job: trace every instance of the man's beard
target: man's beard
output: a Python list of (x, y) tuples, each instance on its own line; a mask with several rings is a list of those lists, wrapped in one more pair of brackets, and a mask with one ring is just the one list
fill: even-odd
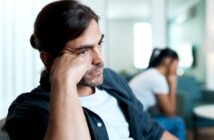
[(81, 86), (94, 87), (101, 85), (103, 81), (103, 68), (104, 64), (103, 63), (99, 63), (101, 64), (98, 64), (94, 66), (89, 70), (86, 73), (83, 77), (78, 84), (79, 85)]

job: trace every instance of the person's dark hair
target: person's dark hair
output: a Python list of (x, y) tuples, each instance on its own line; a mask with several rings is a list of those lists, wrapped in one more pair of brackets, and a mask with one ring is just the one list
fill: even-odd
[(34, 26), (34, 32), (30, 39), (30, 42), (33, 48), (37, 49), (40, 51), (45, 51), (50, 54), (54, 56), (58, 56), (61, 51), (64, 47), (65, 44), (69, 41), (74, 39), (78, 37), (85, 31), (89, 24), (92, 19), (94, 19), (97, 23), (99, 19), (99, 18), (90, 8), (74, 0), (61, 0), (49, 4), (44, 7), (40, 12), (37, 17)]
[(148, 68), (156, 67), (160, 65), (161, 65), (165, 58), (171, 58), (173, 60), (177, 60), (179, 59), (178, 54), (174, 51), (168, 48), (166, 48), (162, 49), (157, 48), (153, 49), (152, 55), (151, 55)]

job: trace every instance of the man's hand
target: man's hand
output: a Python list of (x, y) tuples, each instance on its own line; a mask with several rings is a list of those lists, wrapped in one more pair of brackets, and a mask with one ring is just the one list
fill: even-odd
[(51, 73), (50, 78), (51, 82), (53, 82), (56, 80), (63, 80), (60, 82), (68, 82), (75, 85), (78, 83), (89, 68), (90, 66), (91, 59), (88, 54), (80, 55), (76, 55), (71, 53), (65, 50), (61, 56), (56, 58), (53, 64), (51, 69)]

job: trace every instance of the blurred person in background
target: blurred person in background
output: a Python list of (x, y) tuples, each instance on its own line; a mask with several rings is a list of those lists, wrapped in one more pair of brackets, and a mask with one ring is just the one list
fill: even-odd
[(155, 48), (152, 53), (149, 64), (148, 69), (136, 76), (131, 80), (129, 84), (137, 98), (139, 99), (144, 106), (144, 110), (149, 112), (160, 125), (171, 133), (176, 136), (181, 140), (185, 140), (185, 125), (182, 119), (175, 114), (176, 112), (176, 73), (177, 67), (179, 60), (179, 58), (176, 52), (168, 48), (161, 49)]

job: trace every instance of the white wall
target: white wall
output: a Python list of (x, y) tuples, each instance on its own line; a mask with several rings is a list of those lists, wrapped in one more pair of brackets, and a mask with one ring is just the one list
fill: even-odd
[(133, 28), (135, 23), (139, 21), (140, 20), (130, 19), (113, 19), (108, 21), (108, 45), (108, 51), (109, 63), (108, 63), (111, 68), (117, 71), (134, 69), (133, 68)]
[(206, 78), (207, 88), (211, 90), (214, 90), (214, 72), (213, 74), (214, 68), (214, 19), (213, 15), (214, 11), (213, 7), (214, 5), (214, 1), (212, 0), (206, 0), (206, 18), (206, 50), (207, 55), (205, 56), (206, 58)]
[(162, 48), (163, 47), (167, 46), (167, 12), (166, 14), (167, 8), (167, 1), (165, 0), (151, 0), (151, 18), (152, 30), (152, 34), (153, 46)]
[(197, 53), (196, 60), (196, 67), (194, 68), (188, 69), (186, 72), (187, 74), (195, 76), (200, 82), (205, 82), (206, 80), (206, 75), (205, 77), (206, 72), (205, 55), (205, 50), (204, 46), (205, 38), (205, 17), (204, 6), (204, 2), (203, 0), (199, 0), (201, 1), (196, 5), (193, 7), (195, 8), (195, 12), (194, 16), (191, 16), (185, 21), (181, 23), (172, 22), (169, 27), (169, 43), (172, 48), (177, 48), (181, 45), (187, 43), (192, 43), (196, 48)]
[(8, 107), (11, 103), (20, 93), (29, 91), (33, 88), (38, 85), (39, 77), (42, 66), (41, 61), (40, 63), (38, 52), (32, 49), (29, 42), (29, 38), (33, 31), (33, 23), (36, 15), (43, 5), (51, 0), (31, 0), (33, 1), (26, 0), (22, 0), (22, 2), (19, 0), (0, 0), (0, 22), (1, 20), (0, 29), (0, 39), (1, 37), (0, 46), (0, 106), (0, 118), (6, 116)]

